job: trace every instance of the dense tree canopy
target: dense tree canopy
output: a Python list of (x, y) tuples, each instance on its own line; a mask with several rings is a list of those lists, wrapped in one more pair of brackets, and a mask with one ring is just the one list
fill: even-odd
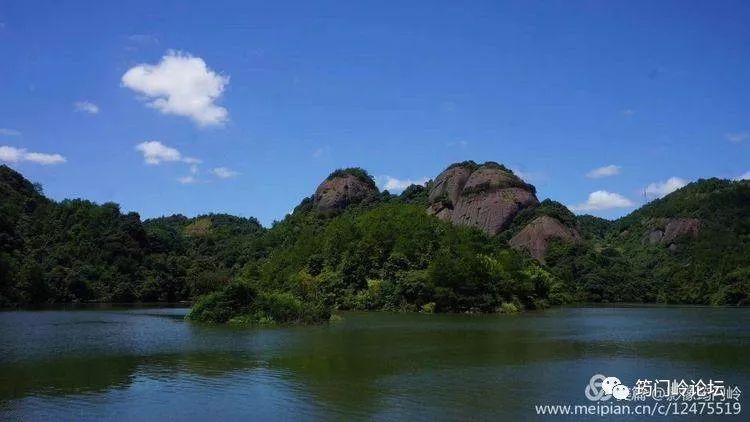
[[(142, 221), (136, 213), (123, 214), (116, 203), (95, 204), (84, 200), (49, 201), (40, 189), (6, 166), (0, 166), (0, 306), (83, 301), (131, 302), (192, 300), (205, 294), (192, 318), (214, 321), (307, 322), (325, 318), (332, 309), (369, 309), (474, 312), (507, 312), (569, 302), (645, 302), (718, 304), (747, 304), (750, 290), (750, 184), (713, 179), (696, 182), (615, 222), (588, 216), (575, 217), (563, 205), (546, 199), (537, 207), (522, 211), (508, 231), (492, 238), (475, 229), (455, 226), (426, 214), (427, 192), (422, 186), (410, 186), (399, 196), (383, 192), (374, 200), (355, 205), (334, 216), (317, 213), (308, 197), (289, 216), (265, 230), (255, 219), (213, 213), (192, 218), (178, 215)], [(507, 247), (507, 239), (539, 215), (549, 215), (581, 232), (581, 242), (551, 242), (545, 265)], [(667, 245), (647, 241), (649, 232), (673, 218), (699, 219), (701, 225), (698, 234)], [(373, 180), (361, 169), (347, 169), (366, 179)]]
[[(663, 198), (655, 200), (625, 217), (612, 222), (589, 216), (578, 217), (579, 228), (586, 242), (577, 245), (555, 244), (546, 260), (550, 270), (563, 279), (576, 300), (581, 301), (681, 303), (696, 304), (750, 304), (750, 182), (709, 179), (695, 182)], [(682, 237), (669, 244), (650, 241), (649, 235), (662, 230), (667, 223), (678, 219), (698, 220), (700, 228), (696, 235)]]

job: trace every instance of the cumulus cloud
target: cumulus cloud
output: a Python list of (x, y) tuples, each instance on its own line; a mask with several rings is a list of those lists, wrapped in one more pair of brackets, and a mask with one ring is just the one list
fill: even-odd
[(730, 141), (736, 143), (740, 143), (745, 141), (750, 140), (750, 131), (746, 131), (744, 132), (730, 133), (726, 134), (726, 138)]
[(202, 58), (192, 56), (186, 53), (169, 51), (158, 64), (140, 64), (128, 70), (122, 77), (122, 85), (135, 91), (144, 96), (148, 99), (148, 105), (166, 114), (172, 114), (191, 118), (200, 126), (220, 125), (228, 120), (228, 110), (214, 103), (222, 94), (229, 81), (229, 77), (220, 75), (210, 69)]
[(590, 193), (586, 202), (576, 205), (570, 206), (569, 208), (574, 211), (597, 211), (618, 208), (626, 208), (631, 207), (635, 204), (631, 200), (619, 194), (601, 190)]
[(395, 191), (401, 191), (405, 189), (409, 186), (413, 184), (418, 185), (425, 185), (429, 179), (425, 177), (417, 180), (405, 179), (400, 179), (389, 176), (384, 176), (380, 178), (381, 180), (381, 185), (384, 190)]
[(620, 174), (621, 170), (621, 167), (614, 165), (609, 165), (601, 167), (589, 171), (586, 175), (589, 178), (594, 178), (594, 179), (613, 176)]
[(75, 111), (79, 112), (83, 112), (91, 114), (98, 114), (100, 110), (98, 106), (92, 102), (86, 101), (78, 101), (73, 104)]
[(750, 171), (747, 172), (735, 178), (735, 180), (750, 180)]
[(67, 161), (66, 158), (59, 154), (53, 154), (34, 152), (27, 152), (26, 150), (8, 146), (0, 146), (0, 161), (8, 163), (33, 162), (34, 163), (44, 165), (50, 165), (63, 163)]
[(135, 149), (143, 154), (144, 162), (151, 165), (157, 165), (163, 162), (182, 162), (194, 165), (203, 162), (199, 159), (191, 157), (185, 157), (176, 149), (165, 145), (158, 141), (146, 141), (136, 145)]
[(145, 163), (152, 165), (157, 165), (163, 162), (169, 162), (182, 161), (182, 155), (178, 150), (167, 146), (158, 141), (147, 141), (136, 145), (135, 149), (143, 154)]
[(20, 136), (21, 132), (17, 130), (6, 128), (0, 128), (0, 136)]
[(225, 179), (238, 176), (240, 173), (230, 169), (226, 167), (219, 167), (211, 170), (210, 172), (215, 176), (222, 179)]
[(649, 197), (656, 198), (660, 198), (686, 185), (687, 181), (681, 178), (677, 177), (671, 177), (665, 181), (650, 183), (644, 190), (645, 194)]

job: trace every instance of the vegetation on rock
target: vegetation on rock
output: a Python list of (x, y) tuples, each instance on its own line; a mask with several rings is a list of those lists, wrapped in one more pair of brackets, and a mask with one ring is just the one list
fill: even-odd
[(374, 178), (365, 170), (361, 168), (357, 167), (352, 168), (338, 169), (332, 172), (325, 180), (331, 180), (336, 178), (343, 177), (350, 175), (355, 177), (362, 182), (372, 187), (373, 188), (377, 189)]

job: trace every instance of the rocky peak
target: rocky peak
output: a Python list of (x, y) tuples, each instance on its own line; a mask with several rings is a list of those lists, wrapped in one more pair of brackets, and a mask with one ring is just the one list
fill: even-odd
[(449, 166), (430, 184), (428, 213), (455, 224), (478, 227), (490, 235), (494, 235), (507, 228), (517, 213), (521, 210), (539, 203), (535, 195), (535, 187), (526, 183), (507, 168), (495, 162), (489, 162), (479, 165), (472, 161), (467, 161)]
[(351, 204), (359, 203), (366, 199), (375, 197), (379, 192), (372, 177), (365, 171), (359, 168), (348, 168), (335, 171), (324, 180), (318, 187), (313, 197), (314, 208), (321, 212), (328, 213), (336, 213), (341, 211)]

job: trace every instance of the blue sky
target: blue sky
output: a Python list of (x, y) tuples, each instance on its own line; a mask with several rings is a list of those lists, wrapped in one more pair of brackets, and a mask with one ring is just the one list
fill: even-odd
[(52, 199), (82, 197), (99, 202), (114, 201), (145, 218), (178, 213), (190, 216), (211, 211), (258, 217), (264, 224), (282, 218), (334, 168), (359, 165), (372, 173), (381, 184), (434, 177), (451, 162), (468, 159), (497, 161), (515, 169), (538, 188), (540, 198), (549, 197), (596, 215), (617, 218), (641, 204), (646, 187), (651, 198), (699, 177), (739, 178), (750, 171), (750, 3), (741, 1), (703, 2), (682, 1), (406, 2), (131, 2), (127, 3), (3, 1), (0, 12), (0, 159), (41, 184)]

